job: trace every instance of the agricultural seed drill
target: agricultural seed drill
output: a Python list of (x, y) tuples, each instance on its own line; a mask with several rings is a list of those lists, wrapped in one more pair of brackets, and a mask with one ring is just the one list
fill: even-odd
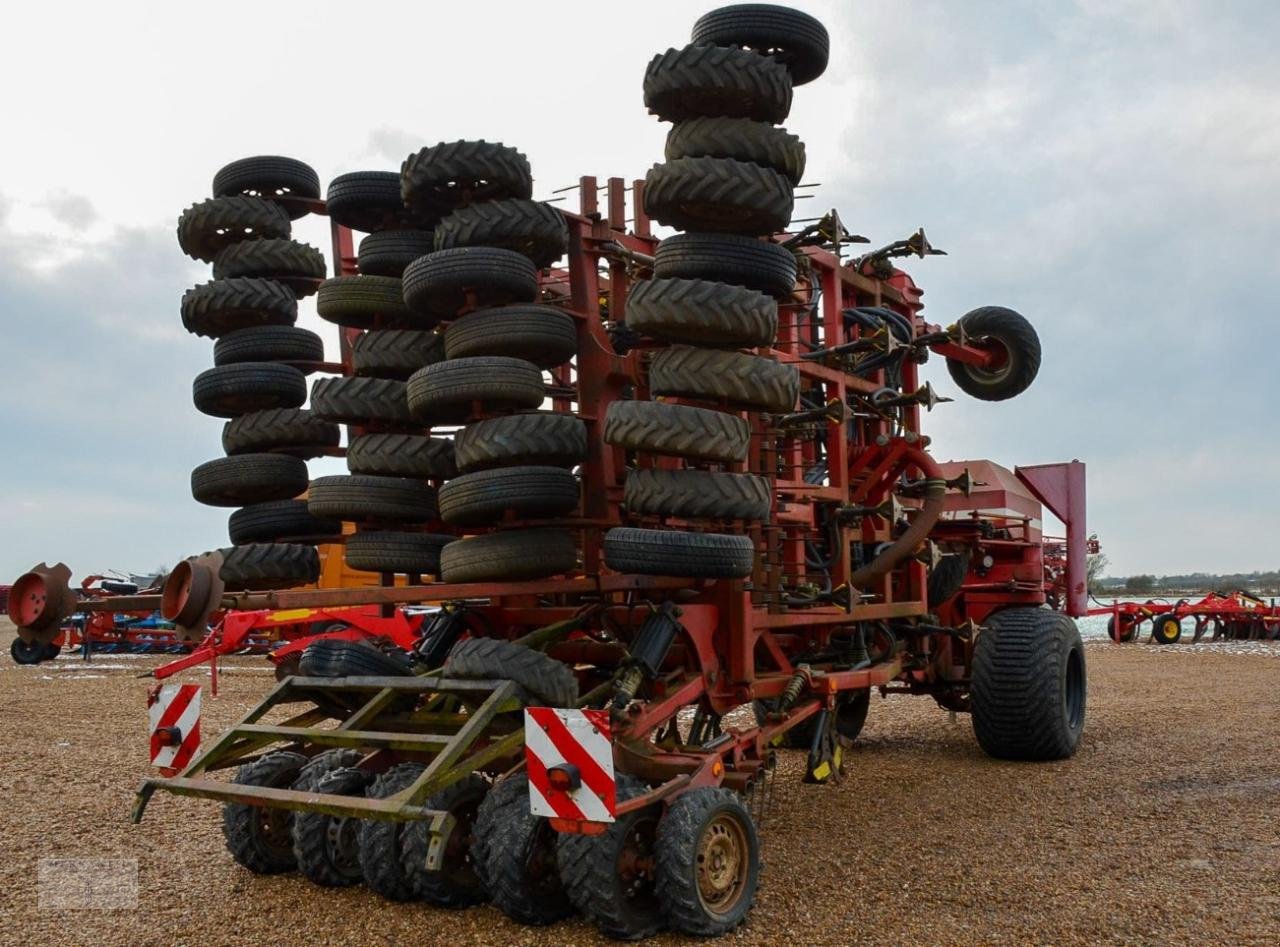
[[(232, 416), (238, 434), (269, 428), (296, 453), (267, 441), (196, 470), (197, 499), (357, 522), (347, 558), (387, 576), (381, 588), (289, 591), (309, 573), (305, 544), (256, 542), (184, 562), (165, 585), (163, 611), (182, 625), (201, 621), (209, 610), (444, 603), (407, 655), (343, 641), (310, 647), (294, 675), (178, 773), (140, 787), (136, 819), (156, 791), (221, 800), (228, 848), (252, 872), (299, 870), (322, 885), (365, 884), (384, 897), (458, 908), (488, 899), (518, 921), (545, 925), (580, 910), (610, 936), (638, 939), (665, 927), (702, 935), (731, 931), (751, 911), (760, 872), (758, 829), (778, 748), (799, 747), (810, 782), (839, 779), (843, 750), (863, 726), (873, 690), (931, 695), (944, 709), (971, 713), (979, 744), (1000, 759), (1057, 760), (1075, 752), (1085, 717), (1085, 657), (1072, 619), (1045, 607), (1038, 515), (964, 509), (962, 501), (995, 471), (944, 470), (930, 455), (920, 416), (940, 400), (918, 374), (930, 354), (943, 357), (958, 387), (985, 401), (1015, 397), (1031, 384), (1041, 357), (1035, 330), (1013, 310), (985, 306), (943, 327), (922, 318), (921, 292), (894, 260), (936, 253), (922, 233), (846, 260), (854, 238), (835, 214), (790, 229), (793, 191), (803, 172), (803, 145), (782, 129), (794, 86), (816, 79), (827, 63), (827, 33), (815, 19), (785, 8), (752, 4), (709, 12), (694, 28), (693, 45), (656, 56), (645, 74), (645, 104), (671, 127), (665, 162), (631, 188), (582, 178), (577, 213), (533, 202), (529, 164), (517, 150), (488, 142), (446, 142), (409, 156), (399, 175), (368, 171), (337, 178), (321, 203), (314, 171), (288, 158), (243, 159), (217, 174), (213, 198), (185, 213), (179, 235), (214, 261), (215, 281), (188, 294), (186, 325), (244, 346), (290, 319), (283, 293), (319, 292), (319, 314), (343, 327), (345, 375), (314, 383), (309, 418), (254, 413), (298, 411), (297, 379), (267, 363), (200, 376), (197, 406)], [(305, 509), (290, 504), (308, 483), (295, 448), (315, 419), (349, 424), (348, 475), (311, 481)], [(46, 568), (20, 579), (10, 609), (30, 636), (60, 608), (59, 578)], [(319, 283), (314, 252), (288, 240), (288, 217), (311, 211), (331, 217), (338, 275)], [(1083, 485), (1070, 467), (1027, 480), (1030, 497), (1062, 496), (1070, 528), (1083, 530)], [(683, 231), (658, 241), (651, 219)], [(355, 257), (350, 229), (369, 231)]]

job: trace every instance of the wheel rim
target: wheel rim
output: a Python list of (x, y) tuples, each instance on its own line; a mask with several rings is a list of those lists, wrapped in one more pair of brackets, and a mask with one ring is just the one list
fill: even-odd
[(277, 858), (285, 859), (292, 856), (291, 812), (265, 807), (255, 807), (258, 818), (257, 827), (257, 834), (262, 846)]
[(1083, 655), (1079, 649), (1072, 649), (1068, 656), (1064, 696), (1064, 709), (1069, 729), (1076, 730), (1083, 724), (1085, 688)]
[(340, 818), (334, 817), (327, 820), (326, 831), (326, 844), (328, 860), (338, 872), (347, 877), (360, 877), (361, 871), (359, 860), (359, 835), (361, 820), (349, 818)]
[(985, 366), (980, 366), (964, 363), (966, 371), (977, 380), (985, 384), (994, 384), (1002, 381), (1011, 374), (1014, 368), (1014, 361), (1007, 345), (997, 337), (985, 337), (979, 340), (970, 340), (970, 346), (991, 354), (992, 362)]
[(699, 897), (705, 909), (714, 914), (723, 915), (731, 912), (742, 898), (746, 889), (749, 872), (749, 845), (746, 833), (739, 820), (729, 813), (721, 813), (706, 826), (699, 840), (696, 858), (697, 881)]
[(656, 817), (646, 814), (633, 822), (623, 841), (616, 863), (616, 868), (623, 901), (634, 909), (642, 911), (651, 906), (655, 898), (654, 890), (656, 862), (654, 851), (657, 821)]

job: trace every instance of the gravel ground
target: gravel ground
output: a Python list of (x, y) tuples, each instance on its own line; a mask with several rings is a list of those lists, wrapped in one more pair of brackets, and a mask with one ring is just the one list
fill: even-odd
[[(784, 753), (765, 836), (765, 865), (758, 903), (748, 925), (721, 942), (737, 944), (1089, 944), (1280, 943), (1280, 757), (1276, 726), (1280, 673), (1280, 644), (1173, 649), (1089, 642), (1089, 712), (1084, 745), (1071, 761), (1045, 765), (1006, 764), (983, 757), (964, 718), (952, 722), (926, 698), (877, 699), (844, 781), (833, 788), (799, 784), (800, 756)], [(171, 945), (586, 944), (600, 940), (582, 921), (539, 930), (517, 926), (487, 906), (456, 913), (382, 901), (362, 889), (322, 891), (295, 877), (256, 878), (234, 865), (223, 848), (216, 805), (158, 794), (140, 827), (126, 821), (133, 790), (147, 771), (145, 693), (150, 682), (135, 677), (160, 659), (103, 655), (86, 663), (70, 656), (35, 668), (14, 667), (7, 655), (12, 626), (0, 629), (0, 708), (6, 735), (0, 781), (6, 804), (0, 872), (0, 945)], [(48, 858), (105, 858), (137, 860), (140, 898), (135, 909), (69, 911), (39, 907), (39, 860)], [(221, 697), (205, 703), (205, 739), (233, 722), (272, 682), (262, 658), (225, 661)]]

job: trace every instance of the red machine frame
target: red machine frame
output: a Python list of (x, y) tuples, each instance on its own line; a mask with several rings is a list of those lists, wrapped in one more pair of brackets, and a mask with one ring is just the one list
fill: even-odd
[[(1099, 606), (1089, 610), (1089, 615), (1110, 617), (1108, 632), (1113, 642), (1124, 643), (1138, 639), (1140, 626), (1147, 621), (1151, 622), (1150, 639), (1162, 644), (1171, 644), (1181, 639), (1183, 619), (1193, 619), (1193, 642), (1200, 642), (1207, 632), (1211, 632), (1209, 640), (1280, 640), (1280, 607), (1273, 599), (1270, 603), (1244, 590), (1234, 590), (1228, 592), (1214, 591), (1196, 601), (1182, 599), (1172, 602), (1149, 599), (1144, 602), (1116, 602), (1109, 606)], [(1178, 625), (1176, 633), (1169, 632), (1161, 636), (1160, 623), (1171, 620)]]

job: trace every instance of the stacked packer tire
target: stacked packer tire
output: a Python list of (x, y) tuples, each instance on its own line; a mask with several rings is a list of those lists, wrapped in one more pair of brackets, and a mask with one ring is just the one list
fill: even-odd
[(292, 221), (307, 213), (320, 192), (315, 171), (302, 162), (280, 156), (259, 156), (237, 160), (216, 172), (210, 198), (192, 205), (179, 218), (177, 233), (180, 246), (191, 257), (213, 265), (213, 280), (191, 288), (181, 300), (183, 326), (192, 333), (214, 339), (214, 365), (193, 380), (193, 401), (200, 412), (225, 420), (222, 441), (226, 456), (199, 465), (190, 474), (193, 497), (206, 505), (237, 508), (229, 518), (230, 547), (223, 550), (222, 579), (230, 589), (282, 588), (317, 581), (320, 562), (313, 543), (338, 533), (339, 524), (312, 516), (300, 496), (308, 489), (307, 459), (338, 446), (338, 428), (302, 408), (307, 396), (306, 374), (323, 360), (323, 344), (317, 335), (295, 326), (299, 299), (314, 293), (325, 272), (325, 260), (317, 249), (291, 239)]

